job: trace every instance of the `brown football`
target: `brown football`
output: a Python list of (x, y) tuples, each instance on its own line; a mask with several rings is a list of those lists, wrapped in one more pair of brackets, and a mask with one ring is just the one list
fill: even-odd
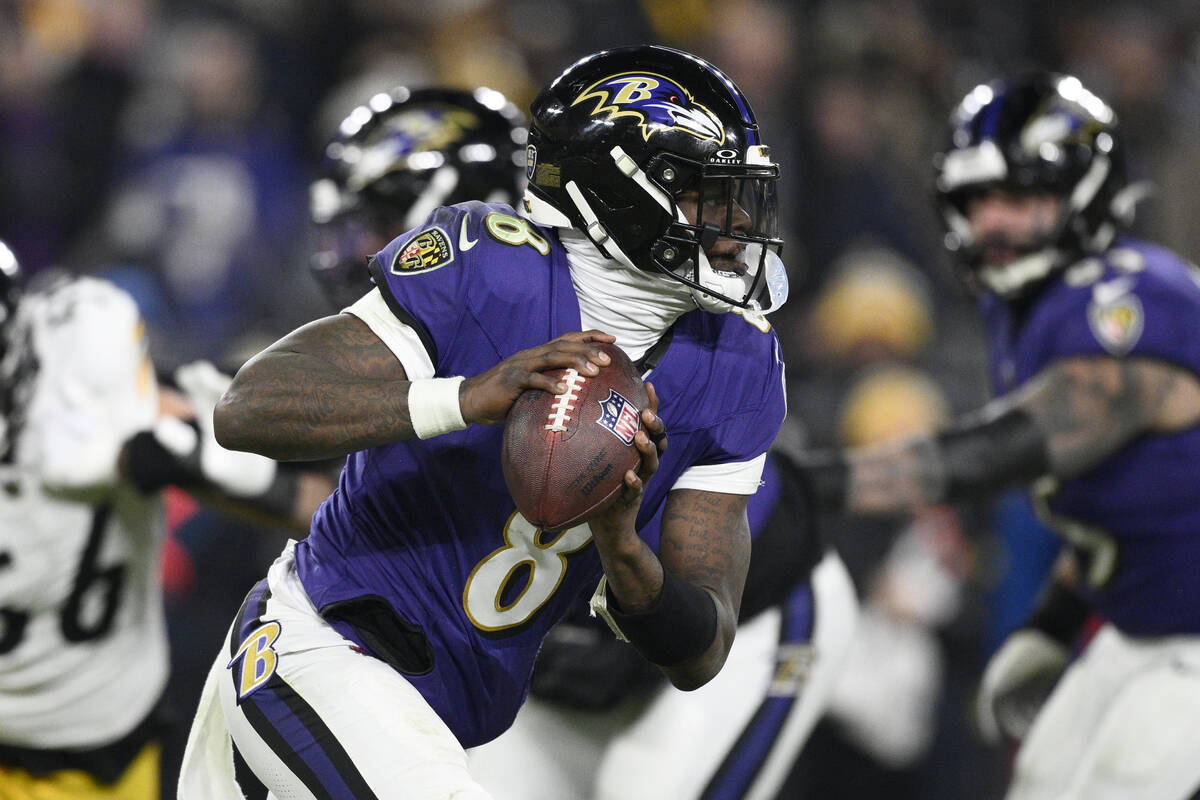
[(571, 369), (546, 372), (567, 384), (567, 391), (560, 395), (532, 389), (522, 393), (508, 413), (503, 436), (502, 468), (506, 485), (522, 516), (543, 530), (560, 530), (581, 523), (613, 500), (621, 488), (626, 471), (637, 467), (641, 459), (632, 439), (641, 426), (641, 410), (650, 403), (644, 384), (630, 359), (614, 344), (599, 345), (612, 359), (592, 378)]

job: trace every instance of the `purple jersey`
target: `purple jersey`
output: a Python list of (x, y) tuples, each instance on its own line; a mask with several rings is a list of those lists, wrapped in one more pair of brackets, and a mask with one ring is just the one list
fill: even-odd
[[(1042, 501), (1044, 518), (1077, 550), (1085, 579), (1085, 591), (1098, 611), (1129, 635), (1200, 633), (1200, 451), (1200, 426), (1167, 435), (1143, 435), (1082, 476), (1060, 482)], [(992, 378), (999, 394), (1007, 394), (1059, 359), (1077, 356), (1129, 356), (1165, 361), (1200, 375), (1200, 338), (1195, 331), (1200, 315), (1200, 280), (1194, 268), (1167, 250), (1127, 238), (1098, 258), (1077, 263), (1036, 298), (1019, 325), (1008, 307), (989, 299), (984, 308), (991, 351)]]
[[(483, 744), (507, 728), (525, 696), (534, 659), (548, 627), (595, 589), (602, 569), (586, 525), (559, 533), (538, 531), (517, 515), (500, 469), (502, 426), (477, 426), (424, 441), (402, 441), (351, 454), (337, 489), (315, 515), (311, 535), (295, 548), (299, 575), (317, 609), (371, 594), (385, 600), (404, 620), (422, 629), (433, 651), (433, 670), (408, 677), (466, 747)], [(377, 255), (371, 269), (390, 309), (419, 333), (439, 376), (477, 375), (510, 355), (582, 327), (565, 252), (551, 231), (529, 225), (506, 206), (469, 203), (436, 210), (423, 226), (394, 240)], [(712, 315), (696, 311), (678, 319), (669, 348), (651, 374), (671, 443), (646, 491), (639, 516), (639, 529), (654, 514), (679, 476), (690, 466), (749, 460), (766, 451), (786, 413), (777, 339), (734, 314)]]

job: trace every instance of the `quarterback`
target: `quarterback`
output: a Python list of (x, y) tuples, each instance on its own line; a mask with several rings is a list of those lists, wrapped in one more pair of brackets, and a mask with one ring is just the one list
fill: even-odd
[[(783, 369), (775, 337), (763, 316), (787, 296), (776, 226), (774, 185), (779, 175), (745, 99), (724, 73), (699, 58), (670, 49), (645, 46), (600, 52), (569, 67), (536, 99), (526, 156), (529, 186), (520, 209), (475, 201), (437, 209), (370, 259), (375, 287), (345, 312), (298, 329), (247, 363), (216, 409), (217, 437), (228, 446), (284, 459), (349, 455), (339, 486), (315, 517), (309, 537), (289, 547), (249, 596), (215, 662), (193, 728), (180, 785), (181, 797), (235, 797), (228, 738), (276, 796), (458, 798), (489, 796), (469, 774), (465, 749), (491, 740), (510, 725), (527, 692), (534, 658), (546, 633), (567, 607), (591, 596), (593, 605), (680, 689), (697, 689), (718, 673), (730, 649), (749, 558), (748, 499), (758, 487), (768, 448), (784, 416)], [(562, 531), (539, 531), (517, 514), (499, 471), (500, 423), (521, 390), (564, 391), (541, 371), (569, 366), (588, 376), (604, 361), (594, 343), (614, 341), (639, 364), (654, 389), (636, 439), (642, 466), (626, 473), (623, 497), (585, 524)], [(660, 510), (664, 521), (651, 538), (637, 535)]]

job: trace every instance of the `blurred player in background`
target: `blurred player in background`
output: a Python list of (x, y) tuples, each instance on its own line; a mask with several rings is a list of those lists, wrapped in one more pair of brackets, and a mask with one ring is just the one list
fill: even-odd
[(354, 303), (373, 288), (366, 261), (396, 237), (422, 223), (436, 208), (473, 200), (514, 206), (520, 198), (524, 184), (524, 149), (528, 132), (520, 111), (497, 92), (483, 87), (472, 92), (454, 89), (401, 87), (378, 95), (345, 118), (323, 152), (323, 175), (310, 186), (310, 210), (316, 238), (310, 270), (328, 299), (339, 310)]
[[(706, 687), (693, 693), (675, 692), (635, 649), (616, 639), (601, 620), (588, 616), (584, 602), (551, 632), (538, 655), (529, 700), (508, 733), (471, 753), (471, 771), (496, 798), (644, 797), (733, 797), (774, 795), (823, 705), (824, 694), (850, 638), (855, 604), (853, 590), (836, 555), (826, 555), (786, 459), (773, 451), (763, 472), (764, 486), (751, 498), (748, 511), (754, 545), (740, 618), (757, 622), (741, 626), (723, 672)], [(515, 106), (488, 107), (479, 102), (495, 96), (487, 90), (400, 89), (368, 117), (353, 114), (325, 149), (327, 174), (311, 186), (312, 214), (319, 238), (312, 271), (337, 309), (349, 305), (372, 288), (365, 261), (391, 238), (423, 221), (429, 207), (477, 198), (513, 204), (524, 184), (523, 147), (526, 131)], [(811, 586), (808, 579), (817, 564), (824, 564)]]
[(3, 373), (0, 419), (0, 793), (4, 798), (148, 800), (159, 798), (159, 750), (166, 731), (160, 705), (169, 670), (158, 556), (167, 530), (160, 489), (170, 483), (278, 519), (290, 519), (302, 492), (295, 472), (260, 456), (223, 450), (212, 437), (211, 410), (229, 380), (204, 361), (186, 365), (175, 376), (184, 393), (158, 389), (137, 308), (130, 297), (107, 281), (58, 277), (39, 289), (27, 289), (15, 256), (0, 243), (0, 367)]
[[(746, 509), (785, 411), (777, 341), (762, 315), (786, 297), (773, 190), (778, 176), (747, 103), (730, 80), (707, 62), (671, 49), (643, 46), (602, 52), (573, 64), (536, 99), (527, 157), (531, 183), (522, 205), (535, 226), (506, 206), (474, 202), (434, 210), (421, 225), (385, 246), (369, 263), (376, 286), (345, 314), (320, 320), (290, 335), (245, 365), (216, 411), (223, 441), (268, 455), (302, 458), (350, 454), (338, 491), (321, 507), (308, 539), (289, 547), (250, 595), (214, 665), (193, 730), (179, 788), (182, 797), (236, 797), (228, 754), (230, 732), (241, 754), (276, 795), (487, 797), (468, 771), (465, 751), (507, 729), (525, 696), (535, 655), (552, 623), (589, 595), (613, 625), (680, 687), (693, 689), (711, 680), (727, 657), (750, 555)], [(641, 469), (625, 474), (626, 493), (586, 525), (545, 535), (518, 516), (500, 475), (498, 425), (523, 389), (563, 390), (540, 371), (565, 366), (591, 376), (604, 361), (594, 343), (613, 339), (649, 373), (662, 398), (641, 411)], [(636, 533), (664, 506), (659, 539), (644, 540)]]
[[(950, 147), (938, 158), (937, 187), (951, 245), (981, 294), (997, 400), (947, 430), (868, 450), (813, 460), (805, 473), (826, 505), (861, 513), (891, 511), (992, 493), (1010, 485), (1031, 484), (1042, 516), (1066, 542), (1031, 620), (1007, 639), (986, 670), (977, 702), (982, 731), (1023, 740), (1007, 797), (1182, 800), (1200, 788), (1200, 741), (1193, 733), (1200, 709), (1200, 496), (1193, 488), (1200, 477), (1200, 342), (1194, 333), (1200, 302), (1197, 269), (1169, 251), (1119, 233), (1130, 221), (1142, 187), (1127, 183), (1119, 130), (1113, 110), (1072, 76), (1040, 73), (979, 86), (967, 95), (952, 116)], [(1073, 663), (1072, 649), (1091, 611), (1106, 622)]]

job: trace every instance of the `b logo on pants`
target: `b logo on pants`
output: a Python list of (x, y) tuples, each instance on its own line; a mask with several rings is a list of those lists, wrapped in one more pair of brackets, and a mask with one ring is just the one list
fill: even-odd
[(278, 622), (272, 621), (263, 624), (249, 634), (244, 640), (226, 668), (232, 668), (241, 660), (241, 671), (239, 684), (238, 703), (268, 682), (275, 672), (277, 664), (277, 656), (272, 647), (282, 631)]

